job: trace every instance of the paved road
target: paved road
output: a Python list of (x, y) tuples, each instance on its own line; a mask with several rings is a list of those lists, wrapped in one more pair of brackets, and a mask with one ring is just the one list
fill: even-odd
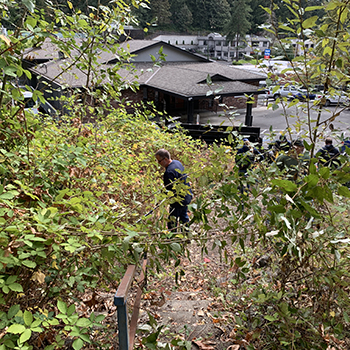
[[(287, 115), (291, 127), (297, 134), (301, 124), (302, 124), (301, 128), (304, 132), (308, 131), (306, 127), (308, 118), (308, 110), (302, 108), (300, 103), (288, 109), (283, 108), (282, 104), (279, 104), (279, 108), (274, 111), (270, 108), (268, 108), (264, 105), (262, 100), (259, 100), (259, 106), (253, 109), (253, 125), (260, 127), (262, 132), (265, 130), (269, 130), (270, 126), (276, 131), (285, 130), (287, 127), (286, 117)], [(333, 126), (333, 132), (339, 133), (344, 132), (348, 136), (350, 136), (350, 110), (337, 107), (327, 107), (329, 108), (322, 110), (321, 121), (324, 121), (340, 113), (332, 122)], [(318, 111), (314, 108), (310, 110), (310, 120), (316, 120), (318, 113)], [(331, 134), (332, 130), (328, 127), (324, 132), (327, 134)], [(240, 119), (243, 117), (242, 121), (244, 121), (244, 116), (240, 115)], [(272, 104), (273, 100), (268, 102)]]
[[(268, 141), (270, 138), (270, 127), (277, 134), (286, 130), (287, 126), (286, 115), (288, 118), (292, 132), (292, 137), (295, 138), (302, 136), (306, 137), (308, 133), (307, 124), (308, 114), (307, 109), (303, 109), (301, 103), (285, 110), (280, 102), (279, 108), (275, 110), (271, 108), (266, 107), (266, 103), (263, 99), (259, 99), (258, 106), (253, 109), (253, 126), (260, 127), (262, 136)], [(333, 126), (333, 131), (328, 127), (323, 131), (324, 137), (330, 136), (335, 139), (335, 144), (339, 144), (343, 137), (350, 137), (350, 109), (345, 109), (337, 107), (329, 107), (323, 110), (321, 120), (323, 121), (341, 112), (332, 122)], [(218, 112), (216, 115), (212, 113), (207, 115), (201, 115), (200, 122), (202, 124), (209, 122), (214, 125), (233, 125), (237, 125), (244, 124), (245, 120), (245, 110), (238, 110), (239, 115), (234, 116), (233, 121)], [(314, 108), (310, 110), (310, 120), (316, 120), (318, 111)], [(273, 104), (272, 99), (268, 103)]]

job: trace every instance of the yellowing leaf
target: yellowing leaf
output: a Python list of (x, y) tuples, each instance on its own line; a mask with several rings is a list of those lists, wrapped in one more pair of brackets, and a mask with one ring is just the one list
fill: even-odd
[(329, 39), (328, 38), (324, 38), (326, 39), (323, 39), (322, 43), (322, 47), (324, 47), (329, 43)]
[(31, 279), (35, 281), (37, 281), (41, 284), (43, 284), (45, 281), (45, 276), (46, 278), (45, 274), (40, 271), (35, 271), (37, 272), (34, 272), (32, 277)]
[(69, 1), (67, 1), (69, 8), (72, 9), (73, 7), (72, 3)]
[(329, 11), (334, 9), (337, 8), (338, 4), (339, 3), (333, 2), (329, 2), (326, 8), (326, 11)]
[(333, 311), (331, 311), (330, 314), (331, 317), (335, 317), (335, 312)]
[(315, 26), (316, 22), (318, 18), (318, 16), (313, 16), (305, 20), (302, 24), (303, 28), (305, 29), (310, 28), (314, 26)]
[(7, 37), (4, 35), (0, 35), (0, 37), (4, 42), (5, 40), (5, 43), (9, 46), (11, 46), (11, 40)]
[(323, 54), (323, 56), (328, 55), (326, 54), (331, 55), (332, 54), (332, 50), (331, 47), (325, 47)]

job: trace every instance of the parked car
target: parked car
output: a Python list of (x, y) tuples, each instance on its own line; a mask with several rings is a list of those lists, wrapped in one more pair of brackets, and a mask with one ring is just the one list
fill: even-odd
[(315, 99), (316, 95), (314, 93), (310, 93), (308, 94), (306, 89), (301, 89), (293, 85), (286, 85), (281, 87), (275, 86), (271, 86), (266, 90), (267, 98), (272, 98), (275, 100), (278, 98), (282, 97), (286, 97), (290, 99), (298, 98), (300, 100), (310, 99), (311, 100)]
[(308, 94), (307, 90), (303, 89), (300, 89), (300, 90), (294, 93), (293, 94), (293, 98), (296, 98), (302, 101), (304, 101), (308, 99), (310, 100), (314, 100), (316, 98), (316, 94), (312, 92), (309, 92)]
[(349, 100), (348, 96), (345, 95), (343, 91), (339, 91), (334, 93), (334, 95), (326, 94), (325, 95), (323, 91), (320, 91), (316, 96), (316, 100), (320, 100), (324, 97), (326, 99), (325, 102), (325, 106), (327, 107), (333, 105), (349, 104)]
[(268, 99), (273, 98), (275, 100), (280, 97), (280, 92), (279, 94), (280, 88), (281, 87), (275, 86), (270, 86), (265, 90), (266, 92), (266, 98)]

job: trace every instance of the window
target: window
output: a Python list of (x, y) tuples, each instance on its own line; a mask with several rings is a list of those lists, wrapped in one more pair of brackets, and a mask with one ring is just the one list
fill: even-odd
[(182, 44), (184, 45), (185, 44), (185, 40), (183, 40)]
[(263, 42), (263, 47), (267, 47), (268, 45), (268, 43), (267, 42)]
[(31, 98), (25, 101), (25, 107), (26, 109), (33, 108), (35, 105), (35, 103), (33, 99)]

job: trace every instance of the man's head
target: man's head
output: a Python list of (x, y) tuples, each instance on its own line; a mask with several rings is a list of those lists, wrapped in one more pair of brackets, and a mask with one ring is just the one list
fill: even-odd
[(172, 162), (170, 154), (167, 150), (163, 149), (159, 149), (155, 154), (155, 156), (158, 162), (161, 166), (165, 168)]
[(325, 140), (325, 144), (328, 145), (332, 145), (332, 139), (329, 137), (328, 136)]
[(243, 140), (243, 144), (247, 146), (250, 146), (250, 142), (248, 138), (244, 138)]
[(279, 140), (282, 142), (287, 142), (287, 140), (286, 136), (282, 134), (282, 135), (279, 136)]
[(304, 145), (302, 140), (301, 140), (298, 139), (293, 141), (293, 146), (296, 151), (297, 154), (299, 154), (303, 153), (304, 149)]

